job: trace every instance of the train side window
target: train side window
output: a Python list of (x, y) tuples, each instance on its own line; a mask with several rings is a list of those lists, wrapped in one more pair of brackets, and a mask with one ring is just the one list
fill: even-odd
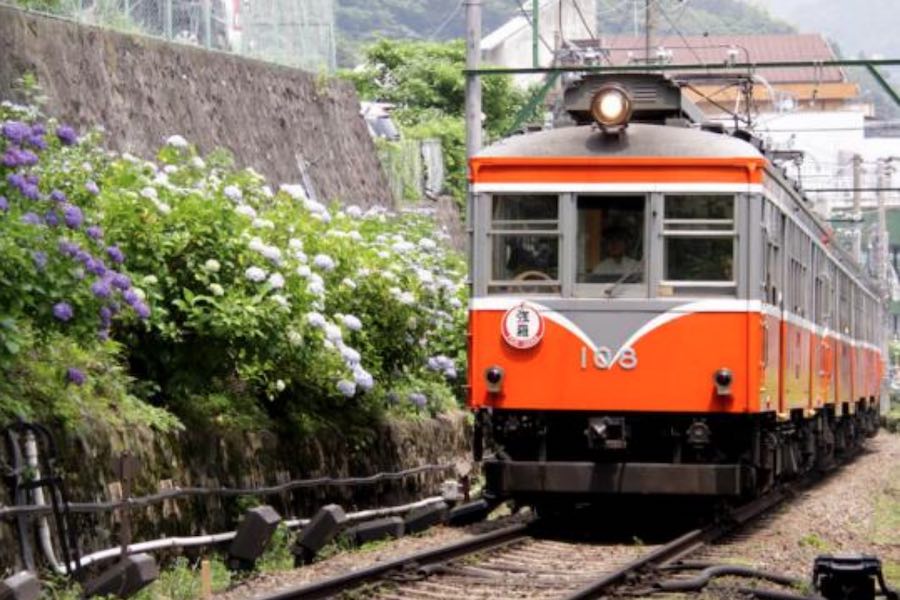
[(665, 199), (663, 228), (664, 248), (663, 283), (677, 287), (693, 287), (723, 288), (723, 293), (732, 293), (736, 280), (734, 271), (736, 238), (734, 211), (734, 197), (722, 195), (668, 195)]
[(577, 266), (576, 281), (580, 283), (617, 284), (630, 284), (643, 283), (645, 279), (644, 242), (645, 214), (645, 200), (644, 196), (620, 197), (598, 196), (585, 196), (577, 198)]
[(491, 240), (490, 273), (489, 293), (557, 293), (561, 292), (559, 276), (560, 239), (559, 220), (559, 197), (555, 195), (497, 195), (492, 198), (490, 236)]

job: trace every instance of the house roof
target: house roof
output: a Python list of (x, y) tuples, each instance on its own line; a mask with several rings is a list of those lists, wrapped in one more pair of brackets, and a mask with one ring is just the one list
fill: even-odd
[[(655, 56), (657, 49), (661, 47), (672, 52), (671, 62), (677, 64), (721, 64), (726, 62), (728, 49), (734, 47), (738, 52), (736, 62), (801, 61), (821, 61), (832, 60), (837, 57), (821, 34), (766, 34), (762, 35), (742, 35), (672, 36), (654, 37), (650, 56)], [(802, 82), (825, 83), (846, 82), (846, 77), (839, 67), (780, 68), (760, 69), (758, 73), (771, 83), (793, 83)], [(613, 35), (602, 37), (599, 46), (610, 51), (610, 59), (613, 65), (625, 65), (630, 63), (632, 58), (643, 59), (645, 51), (645, 40), (643, 36)], [(585, 47), (598, 47), (597, 40), (577, 40), (576, 44)]]

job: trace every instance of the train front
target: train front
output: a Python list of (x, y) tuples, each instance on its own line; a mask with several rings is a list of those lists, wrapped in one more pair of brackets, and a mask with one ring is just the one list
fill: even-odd
[(747, 420), (760, 413), (759, 374), (759, 312), (751, 313), (749, 238), (740, 231), (751, 215), (751, 199), (760, 192), (764, 159), (754, 147), (741, 139), (689, 126), (696, 113), (683, 101), (678, 87), (662, 77), (625, 76), (612, 83), (607, 79), (587, 79), (566, 93), (566, 103), (577, 125), (510, 138), (481, 151), (471, 162), (473, 230), (471, 239), (473, 292), (470, 309), (470, 406), (476, 413), (476, 459), (482, 459), (490, 496), (530, 501), (612, 494), (739, 495), (752, 485), (744, 463), (758, 431)]

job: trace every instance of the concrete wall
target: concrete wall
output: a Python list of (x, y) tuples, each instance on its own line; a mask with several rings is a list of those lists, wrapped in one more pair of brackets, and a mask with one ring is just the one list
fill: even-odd
[(300, 182), (302, 177), (298, 162), (310, 162), (309, 173), (320, 199), (334, 199), (361, 204), (389, 204), (390, 192), (365, 125), (359, 115), (359, 101), (352, 87), (342, 82), (325, 82), (313, 74), (231, 55), (140, 36), (123, 34), (0, 6), (0, 98), (11, 98), (14, 81), (27, 71), (35, 74), (49, 99), (46, 112), (78, 127), (104, 126), (109, 148), (151, 158), (169, 135), (182, 134), (205, 152), (221, 146), (233, 152), (239, 166), (251, 166), (275, 183)]

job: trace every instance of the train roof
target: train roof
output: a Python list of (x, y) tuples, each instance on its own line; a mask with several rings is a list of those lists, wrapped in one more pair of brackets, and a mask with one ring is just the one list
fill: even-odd
[(636, 157), (698, 157), (763, 158), (762, 154), (752, 144), (733, 136), (705, 131), (695, 128), (637, 123), (631, 123), (621, 136), (604, 136), (592, 125), (567, 127), (519, 135), (503, 139), (481, 150), (477, 157), (581, 157), (585, 156)]

